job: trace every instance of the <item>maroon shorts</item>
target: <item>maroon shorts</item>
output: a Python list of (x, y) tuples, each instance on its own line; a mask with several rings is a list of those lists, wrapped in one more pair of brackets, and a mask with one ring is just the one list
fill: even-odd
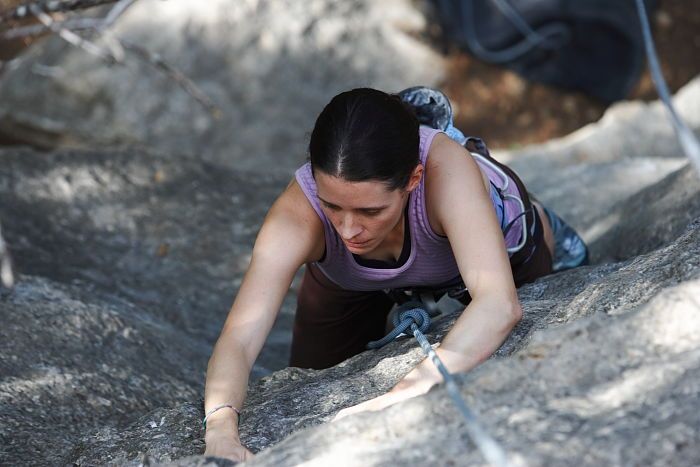
[[(292, 339), (290, 366), (319, 369), (330, 367), (364, 351), (367, 343), (384, 336), (387, 316), (394, 303), (384, 291), (370, 292), (360, 292), (344, 290), (328, 279), (318, 267), (312, 264), (307, 264), (299, 292)], [(514, 180), (520, 191), (525, 207), (529, 235), (525, 246), (510, 258), (514, 281), (517, 287), (550, 273), (552, 269), (551, 255), (545, 244), (542, 223), (522, 182), (512, 170), (485, 154), (488, 158), (499, 166)]]

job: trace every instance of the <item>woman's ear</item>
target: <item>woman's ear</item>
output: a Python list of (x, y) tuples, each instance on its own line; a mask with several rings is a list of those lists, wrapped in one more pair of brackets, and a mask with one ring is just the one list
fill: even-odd
[(424, 166), (419, 163), (414, 169), (409, 179), (408, 186), (407, 184), (406, 190), (411, 193), (419, 184), (423, 175), (424, 171)]

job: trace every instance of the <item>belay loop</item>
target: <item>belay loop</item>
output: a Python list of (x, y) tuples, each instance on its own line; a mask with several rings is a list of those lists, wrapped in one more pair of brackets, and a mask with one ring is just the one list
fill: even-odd
[(388, 334), (381, 339), (369, 342), (366, 347), (369, 349), (378, 349), (382, 347), (393, 340), (402, 333), (412, 335), (413, 331), (412, 326), (415, 325), (418, 330), (423, 333), (427, 332), (430, 326), (431, 322), (429, 314), (424, 310), (422, 304), (416, 301), (409, 301), (399, 306), (393, 318), (394, 329)]

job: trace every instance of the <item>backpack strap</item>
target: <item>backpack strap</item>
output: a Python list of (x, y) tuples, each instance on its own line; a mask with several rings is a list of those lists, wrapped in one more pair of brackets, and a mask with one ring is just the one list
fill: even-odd
[(464, 147), (471, 152), (474, 152), (491, 159), (490, 153), (486, 145), (482, 139), (477, 137), (471, 136), (467, 136), (464, 143)]

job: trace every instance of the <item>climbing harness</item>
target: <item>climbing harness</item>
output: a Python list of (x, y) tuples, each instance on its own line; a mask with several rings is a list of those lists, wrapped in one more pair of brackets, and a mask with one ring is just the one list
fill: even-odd
[[(437, 302), (445, 295), (466, 305), (471, 299), (463, 282), (460, 280), (452, 285), (441, 287), (408, 287), (402, 288), (384, 289), (384, 293), (399, 306), (396, 311), (400, 311), (402, 305), (405, 305), (410, 302), (419, 303), (421, 308), (428, 313), (431, 318), (437, 317), (441, 312)], [(398, 322), (393, 322), (395, 327)]]
[(430, 315), (423, 307), (420, 302), (413, 300), (400, 305), (396, 313), (393, 317), (393, 322), (394, 328), (384, 337), (376, 341), (372, 341), (367, 344), (367, 348), (375, 350), (380, 348), (392, 341), (402, 333), (408, 333), (407, 330), (413, 330), (413, 325), (421, 333), (427, 332), (431, 324)]
[(489, 435), (479, 423), (475, 415), (469, 408), (462, 397), (459, 388), (452, 375), (441, 361), (424, 334), (430, 327), (430, 318), (420, 302), (412, 301), (401, 305), (393, 320), (395, 327), (388, 335), (377, 341), (369, 342), (366, 348), (377, 349), (392, 341), (402, 333), (410, 330), (425, 354), (435, 366), (443, 377), (446, 389), (452, 400), (467, 421), (466, 428), (468, 434), (487, 461), (492, 465), (502, 467), (510, 466), (505, 450), (501, 447), (495, 439)]

